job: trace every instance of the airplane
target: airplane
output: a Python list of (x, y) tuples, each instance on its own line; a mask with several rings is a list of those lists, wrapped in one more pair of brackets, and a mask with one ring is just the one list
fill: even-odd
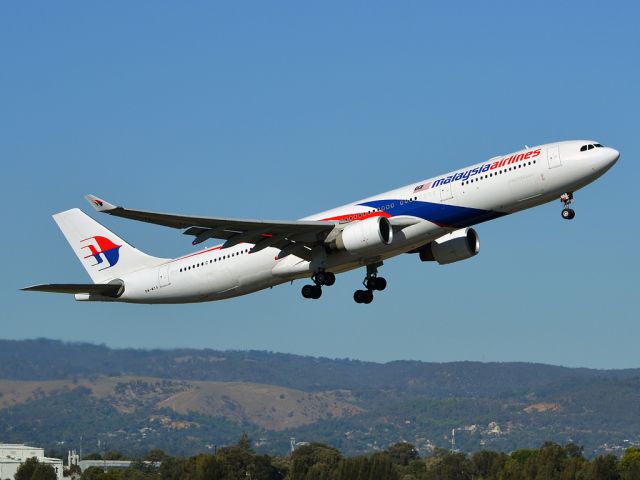
[(194, 237), (192, 244), (197, 245), (210, 239), (221, 239), (223, 244), (173, 259), (159, 258), (145, 254), (76, 208), (52, 215), (54, 219), (91, 278), (93, 284), (44, 284), (27, 287), (22, 290), (74, 294), (77, 301), (103, 301), (148, 304), (169, 304), (214, 301), (240, 296), (299, 279), (310, 278), (312, 282), (302, 286), (302, 297), (309, 299), (320, 299), (324, 287), (334, 285), (337, 274), (361, 267), (367, 268), (362, 288), (355, 291), (353, 298), (359, 304), (371, 304), (375, 292), (386, 289), (387, 280), (378, 274), (384, 261), (400, 254), (414, 254), (423, 262), (434, 261), (442, 265), (467, 259), (479, 254), (479, 235), (472, 226), (559, 199), (563, 203), (562, 218), (568, 220), (576, 216), (571, 206), (576, 191), (597, 179), (617, 163), (619, 151), (590, 140), (572, 140), (530, 147), (348, 204), (295, 221), (273, 221), (194, 216), (135, 210), (117, 206), (93, 195), (85, 196), (97, 212), (184, 230), (184, 234)]

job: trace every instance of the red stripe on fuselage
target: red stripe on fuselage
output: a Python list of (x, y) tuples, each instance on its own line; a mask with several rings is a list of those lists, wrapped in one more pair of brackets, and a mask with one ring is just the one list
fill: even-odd
[(392, 216), (388, 213), (383, 211), (377, 211), (370, 213), (354, 213), (345, 215), (341, 215), (322, 219), (318, 221), (348, 221), (363, 220), (368, 218), (381, 216), (384, 217), (389, 218)]
[(217, 246), (209, 249), (208, 249), (178, 258), (175, 259), (170, 261), (169, 263), (175, 262), (181, 260), (182, 260), (195, 256), (211, 252), (211, 251), (218, 250), (222, 249), (222, 246)]

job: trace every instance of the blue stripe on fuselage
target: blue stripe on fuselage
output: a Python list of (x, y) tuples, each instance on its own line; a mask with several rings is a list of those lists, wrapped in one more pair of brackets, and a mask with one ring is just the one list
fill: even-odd
[(417, 217), (427, 220), (439, 226), (462, 228), (504, 216), (506, 213), (467, 207), (463, 207), (444, 204), (419, 201), (409, 201), (393, 199), (391, 200), (379, 200), (362, 203), (360, 205), (369, 207), (386, 212), (393, 217), (398, 216), (405, 215)]

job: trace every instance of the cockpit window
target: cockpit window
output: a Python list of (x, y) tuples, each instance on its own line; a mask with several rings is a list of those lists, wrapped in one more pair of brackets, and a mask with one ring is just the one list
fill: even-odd
[(581, 146), (580, 150), (581, 152), (583, 151), (590, 150), (596, 148), (603, 148), (603, 145), (598, 143), (597, 144), (593, 144), (585, 145)]

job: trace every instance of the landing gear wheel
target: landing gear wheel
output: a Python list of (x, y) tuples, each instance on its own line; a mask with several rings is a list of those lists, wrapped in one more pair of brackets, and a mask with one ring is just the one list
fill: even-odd
[(311, 298), (314, 299), (318, 299), (320, 298), (322, 294), (322, 290), (320, 286), (316, 285), (314, 286), (312, 286), (312, 293)]
[(313, 291), (314, 287), (313, 285), (304, 285), (302, 288), (301, 292), (303, 297), (307, 299), (312, 298)]
[(320, 271), (315, 274), (312, 278), (316, 285), (323, 286), (321, 285), (332, 286), (335, 282), (335, 275), (331, 272)]
[(363, 304), (369, 304), (373, 301), (374, 295), (373, 297), (373, 292), (369, 290), (365, 291), (364, 292)]
[(569, 207), (573, 201), (573, 192), (568, 192), (570, 193), (565, 193), (561, 195), (560, 199), (564, 206), (564, 207), (561, 213), (563, 219), (570, 220), (575, 217), (575, 211)]
[(373, 292), (370, 290), (357, 290), (354, 294), (354, 301), (359, 304), (369, 304), (373, 301), (374, 295), (373, 297)]
[(387, 282), (385, 278), (381, 277), (376, 277), (375, 280), (375, 290), (382, 291), (387, 287)]
[(574, 210), (569, 208), (566, 208), (562, 210), (562, 218), (568, 220), (570, 220), (574, 218), (575, 216), (575, 212)]
[(325, 272), (325, 281), (324, 285), (328, 286), (332, 286), (335, 282), (336, 278), (334, 273), (330, 272)]
[(354, 294), (354, 300), (358, 303), (370, 304), (374, 299), (373, 291), (381, 291), (385, 289), (387, 285), (386, 279), (377, 276), (379, 267), (383, 265), (381, 261), (379, 262), (366, 265), (366, 275), (363, 284), (367, 290), (357, 290)]

